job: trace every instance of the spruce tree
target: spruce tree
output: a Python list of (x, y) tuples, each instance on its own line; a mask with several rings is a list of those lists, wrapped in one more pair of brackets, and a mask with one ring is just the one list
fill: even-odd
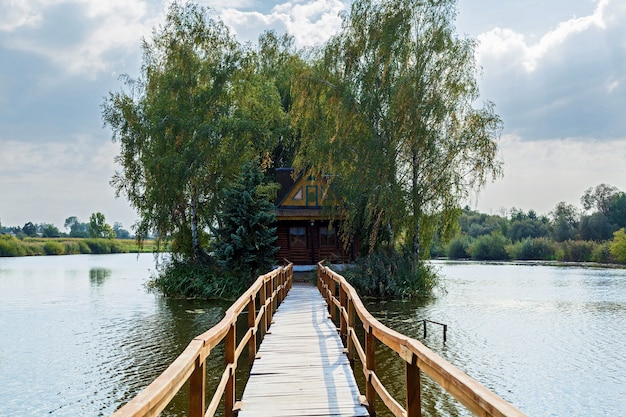
[(267, 184), (264, 180), (264, 176), (259, 167), (257, 161), (248, 161), (243, 165), (239, 179), (225, 192), (220, 228), (214, 229), (215, 237), (215, 248), (214, 252), (219, 266), (233, 272), (246, 281), (252, 281), (257, 275), (267, 272), (275, 263), (274, 256), (278, 249), (275, 245), (276, 237), (276, 228), (271, 226), (275, 221), (274, 208), (272, 198), (276, 191), (276, 183)]

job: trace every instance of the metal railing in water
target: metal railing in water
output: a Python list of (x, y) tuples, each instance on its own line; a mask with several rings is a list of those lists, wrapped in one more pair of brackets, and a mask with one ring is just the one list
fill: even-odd
[[(526, 415), (498, 396), (417, 341), (393, 330), (383, 325), (368, 312), (352, 286), (340, 275), (319, 263), (318, 268), (318, 289), (326, 299), (333, 322), (339, 320), (341, 337), (345, 342), (349, 359), (352, 365), (357, 354), (363, 366), (363, 373), (365, 378), (366, 402), (370, 415), (376, 415), (376, 398), (380, 399), (393, 415), (400, 417), (412, 417), (421, 416), (421, 391), (420, 372), (427, 375), (475, 415), (484, 416), (521, 417)], [(399, 355), (405, 363), (406, 406), (404, 407), (392, 397), (376, 374), (376, 342), (381, 342)], [(358, 316), (365, 331), (364, 348), (357, 335), (355, 322)]]
[[(223, 319), (211, 329), (193, 339), (185, 349), (161, 375), (129, 402), (114, 413), (111, 417), (155, 416), (165, 409), (186, 382), (189, 381), (189, 417), (214, 416), (223, 397), (224, 403), (224, 416), (231, 417), (235, 412), (235, 372), (239, 358), (247, 347), (249, 364), (252, 364), (257, 352), (257, 334), (264, 335), (272, 322), (272, 315), (286, 296), (293, 282), (293, 266), (290, 262), (286, 267), (280, 267), (267, 274), (260, 276), (244, 294), (227, 310)], [(205, 401), (206, 385), (206, 362), (211, 350), (223, 341), (225, 346), (225, 368), (214, 395), (207, 408)], [(247, 309), (248, 329), (237, 344), (236, 324), (238, 316)]]

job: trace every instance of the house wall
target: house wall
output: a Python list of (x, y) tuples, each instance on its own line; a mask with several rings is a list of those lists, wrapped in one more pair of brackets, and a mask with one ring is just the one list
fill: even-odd
[[(277, 244), (280, 248), (276, 256), (277, 261), (281, 262), (284, 258), (298, 265), (312, 265), (322, 260), (328, 260), (335, 263), (345, 263), (350, 262), (353, 258), (352, 249), (345, 251), (341, 242), (338, 236), (335, 240), (335, 245), (322, 245), (320, 237), (320, 228), (324, 227), (328, 228), (329, 222), (317, 220), (313, 221), (295, 220), (280, 220), (277, 225)], [(294, 245), (291, 238), (290, 233), (291, 228), (303, 229), (305, 233), (304, 241)]]

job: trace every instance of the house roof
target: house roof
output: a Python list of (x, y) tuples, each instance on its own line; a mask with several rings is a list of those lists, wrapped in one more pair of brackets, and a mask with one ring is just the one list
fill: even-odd
[(277, 220), (310, 220), (329, 219), (328, 211), (323, 209), (328, 207), (325, 203), (329, 187), (327, 177), (319, 174), (315, 174), (311, 171), (304, 171), (297, 179), (293, 179), (293, 169), (289, 168), (277, 169), (277, 180), (281, 187), (278, 193), (278, 201), (275, 212)]

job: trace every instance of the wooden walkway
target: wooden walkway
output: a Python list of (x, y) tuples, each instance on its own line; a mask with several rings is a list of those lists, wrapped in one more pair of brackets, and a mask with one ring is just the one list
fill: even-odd
[(359, 391), (347, 357), (343, 352), (343, 346), (334, 323), (329, 318), (325, 301), (316, 287), (304, 284), (295, 284), (274, 315), (272, 324), (260, 347), (243, 394), (239, 417), (322, 416), (369, 416), (367, 409), (359, 402)]

